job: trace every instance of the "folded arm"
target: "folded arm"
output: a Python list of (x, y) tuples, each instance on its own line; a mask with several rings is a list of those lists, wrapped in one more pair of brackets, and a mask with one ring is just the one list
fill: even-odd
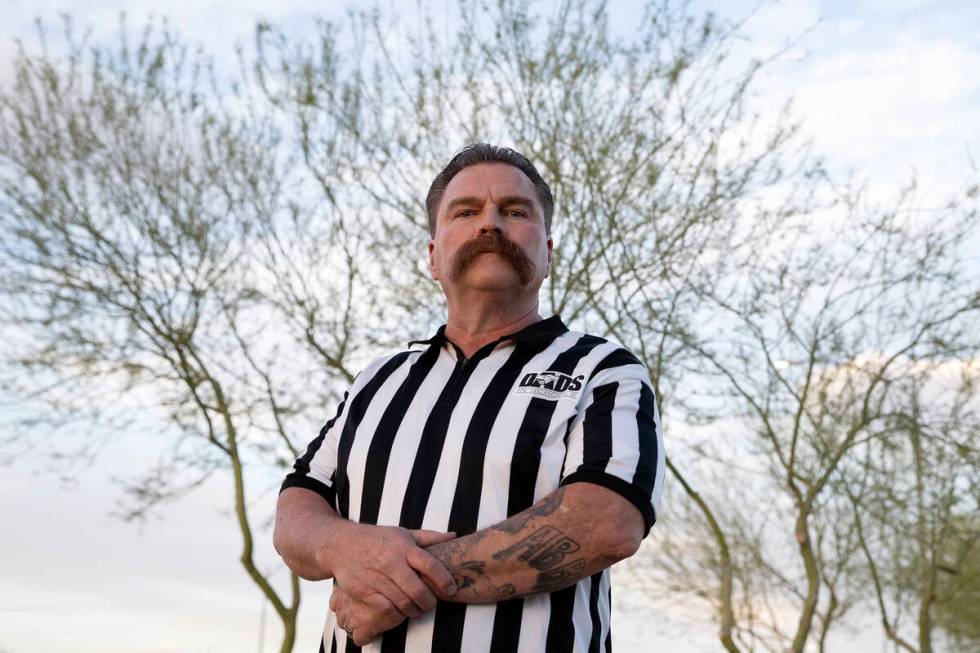
[(466, 536), (429, 546), (427, 550), (453, 574), (458, 589), (455, 595), (444, 599), (457, 602), (484, 603), (562, 589), (635, 553), (644, 534), (644, 522), (639, 510), (620, 495), (602, 486), (581, 482), (559, 488), (530, 508), (504, 521)]
[(290, 487), (281, 492), (277, 506), (273, 544), (286, 564), (299, 576), (308, 580), (334, 579), (354, 598), (393, 618), (417, 617), (436, 606), (436, 593), (442, 598), (455, 590), (451, 575), (422, 547), (455, 536), (448, 534), (354, 523), (338, 515), (320, 495), (307, 489)]
[[(578, 482), (559, 488), (528, 509), (504, 521), (466, 536), (430, 545), (425, 549), (452, 574), (457, 590), (453, 596), (438, 593), (442, 600), (467, 603), (489, 603), (532, 594), (552, 592), (571, 585), (635, 553), (645, 532), (644, 519), (639, 509), (616, 492), (592, 483)], [(353, 641), (359, 645), (365, 645), (403, 620), (381, 612), (349, 595), (342, 587), (335, 587), (330, 606), (337, 613), (339, 622), (353, 625)]]

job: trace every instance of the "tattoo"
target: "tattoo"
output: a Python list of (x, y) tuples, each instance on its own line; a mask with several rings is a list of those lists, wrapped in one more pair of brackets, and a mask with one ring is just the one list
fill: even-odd
[(561, 487), (544, 498), (540, 503), (529, 508), (498, 524), (491, 526), (491, 529), (511, 534), (517, 534), (524, 528), (531, 519), (538, 517), (548, 516), (554, 513), (561, 504), (565, 488)]
[(533, 590), (537, 592), (552, 592), (578, 581), (582, 577), (582, 573), (585, 567), (585, 558), (579, 558), (579, 559), (557, 568), (540, 573)]
[(493, 584), (485, 572), (485, 562), (476, 560), (466, 560), (467, 554), (471, 552), (472, 547), (486, 536), (486, 533), (475, 533), (470, 536), (432, 546), (428, 550), (444, 564), (453, 577), (459, 591), (467, 589), (479, 597), (487, 597), (492, 600), (501, 600), (513, 597), (516, 593), (516, 587), (512, 584), (508, 583), (498, 586)]
[(580, 549), (580, 545), (557, 529), (551, 526), (543, 526), (520, 541), (492, 555), (495, 560), (505, 560), (520, 552), (519, 559), (528, 563), (533, 567), (539, 570), (549, 569), (561, 563), (567, 555)]
[(503, 561), (515, 558), (538, 572), (536, 583), (532, 588), (520, 591), (512, 584), (495, 585), (487, 575), (485, 560), (473, 560), (476, 546), (493, 531), (519, 536), (533, 518), (550, 516), (560, 507), (565, 489), (560, 487), (541, 502), (494, 526), (451, 541), (430, 546), (427, 550), (443, 563), (453, 576), (459, 590), (469, 590), (474, 596), (493, 601), (502, 600), (531, 593), (556, 591), (582, 579), (587, 560), (583, 557), (568, 559), (582, 548), (580, 544), (557, 528), (549, 525), (541, 526), (518, 541), (491, 554), (492, 560)]
[(495, 598), (501, 599), (505, 599), (513, 597), (516, 593), (516, 587), (512, 584), (508, 583), (504, 585), (497, 588)]
[(532, 591), (543, 592), (553, 591), (578, 580), (585, 567), (585, 558), (578, 558), (564, 565), (566, 557), (582, 548), (577, 542), (553, 526), (543, 526), (520, 541), (492, 555), (495, 560), (505, 560), (519, 553), (518, 558), (541, 572)]

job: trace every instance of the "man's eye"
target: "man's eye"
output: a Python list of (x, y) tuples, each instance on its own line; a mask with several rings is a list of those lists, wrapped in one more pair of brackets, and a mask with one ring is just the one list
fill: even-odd
[(508, 210), (506, 213), (509, 215), (514, 215), (518, 217), (525, 217), (526, 215), (523, 211), (517, 210)]
[(472, 210), (464, 210), (459, 212), (455, 215), (458, 217), (464, 217), (471, 214), (475, 214), (476, 212)]

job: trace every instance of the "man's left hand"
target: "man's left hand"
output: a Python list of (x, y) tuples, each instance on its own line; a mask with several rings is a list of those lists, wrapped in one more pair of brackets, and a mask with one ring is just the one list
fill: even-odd
[(350, 639), (358, 646), (363, 646), (373, 641), (382, 634), (400, 624), (407, 617), (392, 607), (387, 610), (382, 610), (358, 601), (345, 592), (343, 588), (335, 584), (331, 596), (329, 605), (331, 610), (335, 613), (338, 625), (348, 632)]

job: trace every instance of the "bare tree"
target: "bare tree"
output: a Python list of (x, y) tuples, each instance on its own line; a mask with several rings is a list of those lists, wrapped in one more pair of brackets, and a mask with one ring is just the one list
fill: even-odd
[[(896, 609), (933, 592), (956, 603), (969, 593), (945, 584), (943, 567), (974, 560), (961, 492), (945, 526), (926, 517), (943, 472), (907, 476), (902, 502), (918, 501), (916, 546), (915, 583), (903, 569), (874, 567), (888, 541), (882, 520), (895, 496), (880, 491), (900, 457), (892, 445), (928, 441), (946, 428), (901, 408), (908, 381), (922, 365), (975, 358), (979, 290), (974, 270), (962, 265), (967, 239), (976, 229), (975, 188), (940, 209), (924, 212), (911, 188), (891, 206), (871, 206), (861, 191), (833, 186), (786, 112), (773, 124), (763, 121), (750, 95), (763, 61), (731, 65), (740, 26), (695, 14), (686, 2), (650, 1), (634, 30), (614, 33), (601, 0), (565, 0), (547, 17), (515, 1), (459, 0), (459, 32), (447, 31), (424, 10), (414, 21), (379, 13), (355, 14), (342, 26), (318, 22), (313, 43), (297, 41), (272, 24), (257, 25), (254, 56), (242, 48), (238, 77), (220, 82), (204, 58), (167, 33), (147, 32), (139, 45), (88, 49), (70, 36), (68, 56), (19, 54), (15, 87), (0, 93), (0, 223), (5, 281), (2, 310), (20, 338), (9, 359), (18, 395), (49, 403), (48, 415), (82, 417), (111, 430), (134, 420), (146, 405), (164, 413), (176, 447), (158, 468), (133, 484), (133, 515), (190, 489), (216, 469), (230, 471), (244, 568), (277, 611), (285, 628), (282, 651), (292, 650), (299, 584), (280, 591), (255, 564), (246, 480), (251, 466), (289, 463), (311, 431), (303, 418), (350, 381), (369, 354), (419, 336), (421, 323), (442, 320), (442, 302), (422, 260), (427, 233), (424, 191), (449, 154), (465, 142), (485, 140), (512, 145), (540, 163), (557, 196), (555, 273), (545, 288), (545, 310), (625, 344), (646, 362), (667, 423), (672, 485), (652, 543), (658, 557), (635, 567), (676, 592), (690, 593), (710, 608), (725, 650), (826, 648), (828, 635), (868, 598), (869, 572), (894, 599), (878, 600), (887, 632)], [(923, 470), (940, 462), (921, 446)]]
[[(934, 650), (934, 633), (943, 622), (950, 637), (970, 637), (970, 632), (954, 620), (936, 620), (936, 614), (955, 614), (969, 602), (968, 589), (978, 573), (970, 564), (980, 546), (980, 532), (971, 518), (979, 510), (977, 488), (980, 484), (976, 434), (980, 428), (976, 360), (960, 364), (955, 361), (927, 361), (910, 368), (896, 389), (896, 404), (891, 412), (892, 428), (878, 440), (866, 443), (839, 480), (850, 502), (851, 521), (856, 524), (867, 571), (861, 576), (867, 578), (885, 635), (903, 650), (920, 653)], [(903, 627), (904, 617), (910, 616), (914, 627)]]
[[(980, 284), (967, 259), (968, 244), (978, 225), (974, 189), (929, 214), (925, 221), (912, 187), (892, 206), (871, 206), (863, 193), (839, 190), (824, 219), (837, 221), (818, 231), (810, 218), (785, 223), (738, 277), (708, 289), (713, 314), (704, 313), (702, 337), (686, 341), (702, 357), (709, 397), (724, 437), (703, 443), (696, 451), (707, 470), (703, 484), (720, 484), (722, 494), (731, 486), (754, 483), (759, 496), (773, 497), (765, 518), (775, 516), (760, 541), (754, 584), (741, 589), (767, 595), (783, 609), (776, 620), (784, 624), (795, 613), (795, 626), (763, 635), (768, 648), (803, 651), (813, 634), (814, 622), (823, 624), (817, 641), (822, 648), (828, 622), (841, 616), (843, 606), (856, 604), (864, 567), (855, 563), (867, 544), (860, 522), (852, 521), (844, 472), (871, 447), (884, 447), (907, 410), (902, 386), (914, 377), (917, 366), (973, 360), (980, 348), (973, 325), (980, 315)], [(724, 511), (732, 514), (725, 534), (747, 544), (736, 527), (741, 521), (764, 526), (752, 502), (726, 502)], [(934, 587), (934, 565), (924, 569), (922, 592)], [(923, 565), (931, 554), (920, 534), (916, 557)], [(954, 415), (936, 425), (937, 431), (947, 431), (957, 423)], [(956, 467), (947, 459), (936, 472), (949, 477)], [(767, 470), (764, 479), (741, 470)], [(736, 620), (736, 629), (750, 631), (754, 628)], [(875, 550), (868, 560), (880, 559), (882, 550)], [(892, 533), (907, 539), (911, 531)], [(796, 549), (795, 560), (785, 554)]]
[[(417, 322), (422, 307), (441, 305), (420, 256), (427, 229), (423, 190), (450, 153), (466, 142), (485, 140), (512, 145), (542, 165), (557, 199), (554, 274), (545, 288), (545, 308), (586, 329), (606, 335), (631, 347), (648, 365), (660, 401), (683, 408), (686, 393), (662, 391), (683, 386), (681, 381), (697, 355), (685, 341), (694, 337), (693, 321), (704, 301), (701, 289), (734, 274), (778, 223), (797, 213), (819, 166), (797, 137), (797, 128), (785, 118), (767, 129), (750, 106), (750, 89), (763, 60), (736, 70), (728, 59), (740, 26), (693, 14), (687, 2), (648, 2), (634, 31), (612, 33), (606, 2), (566, 0), (546, 17), (522, 3), (460, 1), (458, 33), (447, 33), (433, 15), (414, 21), (375, 13), (352, 16), (350, 57), (342, 61), (333, 55), (335, 26), (320, 24), (320, 41), (312, 48), (294, 48), (282, 32), (265, 25), (257, 33), (257, 72), (270, 98), (293, 125), (307, 165), (319, 179), (337, 173), (379, 217), (386, 252), (387, 287), (378, 289), (387, 319), (396, 318), (390, 334), (402, 338), (398, 322)], [(710, 540), (719, 542), (721, 585), (718, 607), (725, 647), (734, 651), (731, 586), (734, 567), (724, 529), (708, 504), (673, 463), (669, 469), (710, 524)], [(349, 170), (337, 171), (318, 159), (339, 147), (357, 153)], [(756, 200), (766, 188), (785, 199), (765, 206)]]
[(249, 94), (248, 80), (219, 79), (208, 59), (165, 28), (148, 24), (136, 43), (123, 21), (118, 45), (94, 44), (76, 36), (68, 19), (56, 52), (48, 51), (49, 32), (39, 23), (39, 53), (21, 47), (14, 62), (15, 82), (0, 93), (0, 215), (3, 319), (13, 338), (5, 346), (5, 387), (19, 402), (32, 401), (37, 409), (10, 424), (10, 444), (35, 445), (54, 428), (111, 433), (136, 428), (164, 433), (173, 443), (158, 465), (128, 482), (123, 517), (133, 520), (193, 489), (218, 470), (230, 477), (230, 502), (241, 539), (240, 564), (277, 613), (285, 630), (280, 651), (292, 651), (300, 596), (299, 578), (290, 573), (288, 586), (277, 588), (256, 562), (255, 522), (248, 489), (249, 469), (289, 466), (315, 431), (310, 419), (323, 419), (341, 384), (352, 380), (350, 357), (360, 355), (348, 309), (356, 299), (358, 241), (346, 232), (346, 223), (318, 196), (303, 192), (292, 152), (282, 147), (280, 130)]

